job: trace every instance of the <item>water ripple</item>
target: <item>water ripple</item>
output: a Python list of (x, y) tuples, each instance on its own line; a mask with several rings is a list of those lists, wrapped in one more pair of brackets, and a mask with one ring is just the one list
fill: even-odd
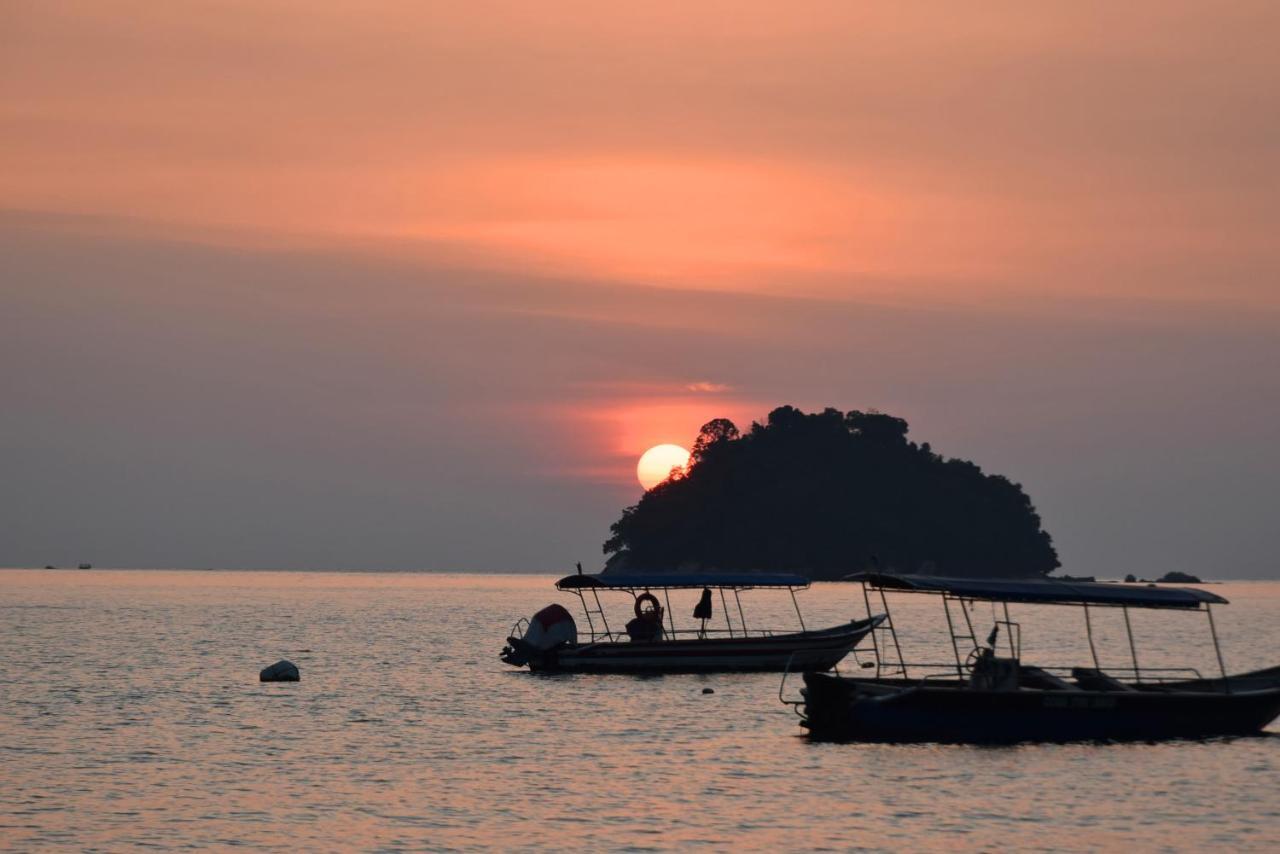
[[(513, 620), (559, 598), (545, 577), (372, 574), (99, 572), (1, 572), (0, 740), (6, 785), (0, 789), (0, 835), (6, 848), (242, 847), (265, 850), (354, 848), (720, 850), (751, 848), (838, 850), (949, 847), (967, 849), (1221, 848), (1270, 851), (1280, 846), (1280, 739), (1254, 738), (1148, 745), (1034, 745), (1009, 748), (819, 744), (799, 738), (795, 715), (776, 703), (777, 678), (767, 675), (679, 676), (654, 679), (525, 675), (501, 666), (495, 654)], [(1280, 643), (1280, 584), (1227, 584), (1219, 590), (1238, 603), (1222, 611), (1219, 627), (1233, 670), (1267, 665)], [(1187, 643), (1186, 624), (1134, 617), (1145, 664), (1178, 663), (1190, 650), (1196, 667), (1213, 669), (1212, 650)], [(1060, 643), (1080, 629), (1064, 609), (1023, 625), (1027, 658), (1087, 657), (1087, 649)], [(844, 621), (857, 604), (853, 588), (818, 584), (803, 601), (814, 625)], [(282, 656), (301, 664), (303, 682), (259, 684), (257, 670)], [(911, 641), (938, 642), (945, 632), (933, 615)], [(1099, 642), (1115, 641), (1122, 626), (1099, 625)], [(760, 599), (761, 620), (788, 617)], [(899, 622), (916, 624), (910, 605)]]

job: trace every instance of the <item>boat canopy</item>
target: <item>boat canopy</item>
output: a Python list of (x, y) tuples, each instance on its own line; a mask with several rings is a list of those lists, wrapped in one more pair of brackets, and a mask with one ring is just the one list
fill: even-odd
[(1059, 581), (1055, 580), (967, 579), (920, 575), (896, 575), (885, 573), (857, 573), (844, 578), (850, 581), (860, 581), (874, 588), (926, 593), (938, 593), (966, 599), (1029, 603), (1122, 606), (1126, 607), (1199, 609), (1202, 604), (1227, 604), (1227, 599), (1210, 592), (1194, 588), (1137, 586), (1131, 584)]
[(647, 574), (577, 574), (564, 577), (555, 584), (559, 590), (600, 589), (620, 589), (629, 590), (655, 588), (664, 589), (709, 588), (748, 589), (757, 587), (796, 588), (807, 588), (811, 582), (803, 576), (787, 574), (717, 573), (676, 574), (651, 573)]

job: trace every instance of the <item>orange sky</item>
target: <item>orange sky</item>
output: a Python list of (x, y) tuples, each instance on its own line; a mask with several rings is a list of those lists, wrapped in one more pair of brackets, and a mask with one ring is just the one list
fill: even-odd
[(781, 15), (775, 3), (620, 4), (426, 3), (8, 4), (3, 36), (0, 188), (8, 208), (139, 218), (157, 228), (233, 229), (255, 243), (292, 241), (450, 251), (465, 264), (666, 285), (912, 301), (1087, 294), (1229, 298), (1276, 306), (1274, 224), (1277, 211), (1274, 4), (1229, 2), (1201, 15), (1200, 4), (1159, 1), (1114, 5), (994, 3), (967, 8), (805, 2)]
[[(1273, 48), (1280, 17), (1274, 2), (988, 3), (972, 5), (738, 1), (696, 3), (6, 3), (0, 11), (0, 254), (12, 432), (32, 482), (62, 463), (72, 483), (142, 452), (164, 456), (120, 531), (165, 502), (169, 473), (208, 458), (209, 506), (173, 522), (195, 542), (217, 543), (197, 519), (215, 517), (264, 466), (279, 487), (312, 477), (316, 503), (296, 505), (298, 533), (364, 514), (370, 502), (324, 504), (354, 481), (378, 496), (389, 543), (410, 543), (426, 505), (442, 520), (436, 547), (445, 566), (472, 560), (457, 519), (489, 519), (495, 491), (510, 497), (495, 522), (513, 530), (490, 564), (522, 554), (515, 544), (553, 531), (540, 559), (598, 542), (618, 508), (634, 498), (634, 455), (659, 441), (689, 445), (703, 420), (728, 415), (744, 427), (776, 405), (877, 407), (911, 418), (914, 437), (1027, 481), (1069, 559), (1142, 554), (1170, 516), (1195, 519), (1224, 494), (1266, 495), (1266, 476), (1240, 477), (1250, 459), (1272, 472), (1280, 278), (1280, 57)], [(53, 494), (46, 514), (20, 490), (9, 497), (38, 542), (62, 541)], [(1248, 540), (1248, 561), (1262, 561), (1248, 512), (1224, 515), (1218, 542)], [(1170, 494), (1181, 497), (1128, 533), (1117, 521)], [(1233, 458), (1213, 461), (1205, 442), (1222, 430)], [(246, 518), (245, 542), (272, 555), (275, 546)], [(1114, 503), (1081, 511), (1104, 481)], [(1089, 480), (1075, 457), (1105, 451)], [(445, 500), (423, 483), (473, 491)], [(1173, 458), (1182, 465), (1172, 483), (1155, 475)], [(1106, 424), (1125, 424), (1129, 442), (1113, 443)], [(103, 423), (76, 423), (86, 399)], [(385, 563), (423, 557), (406, 544)], [(75, 342), (50, 355), (45, 341)]]

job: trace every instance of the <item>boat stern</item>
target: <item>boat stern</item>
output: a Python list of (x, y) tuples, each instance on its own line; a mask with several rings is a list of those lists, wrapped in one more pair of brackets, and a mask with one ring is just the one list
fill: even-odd
[(560, 648), (577, 644), (576, 624), (571, 614), (563, 606), (552, 604), (540, 610), (529, 620), (520, 620), (514, 625), (500, 656), (503, 662), (516, 667), (528, 665), (535, 669)]

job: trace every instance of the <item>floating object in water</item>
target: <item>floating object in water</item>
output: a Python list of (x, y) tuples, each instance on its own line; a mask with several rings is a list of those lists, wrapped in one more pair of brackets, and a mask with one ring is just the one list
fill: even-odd
[(88, 563), (80, 563), (78, 566), (79, 569), (84, 570), (92, 569), (92, 564)]
[(281, 660), (260, 671), (259, 677), (261, 682), (295, 682), (300, 681), (300, 673), (298, 667), (293, 663), (287, 660)]
[(714, 689), (708, 687), (702, 689), (702, 694), (706, 695), (709, 694), (715, 694)]

